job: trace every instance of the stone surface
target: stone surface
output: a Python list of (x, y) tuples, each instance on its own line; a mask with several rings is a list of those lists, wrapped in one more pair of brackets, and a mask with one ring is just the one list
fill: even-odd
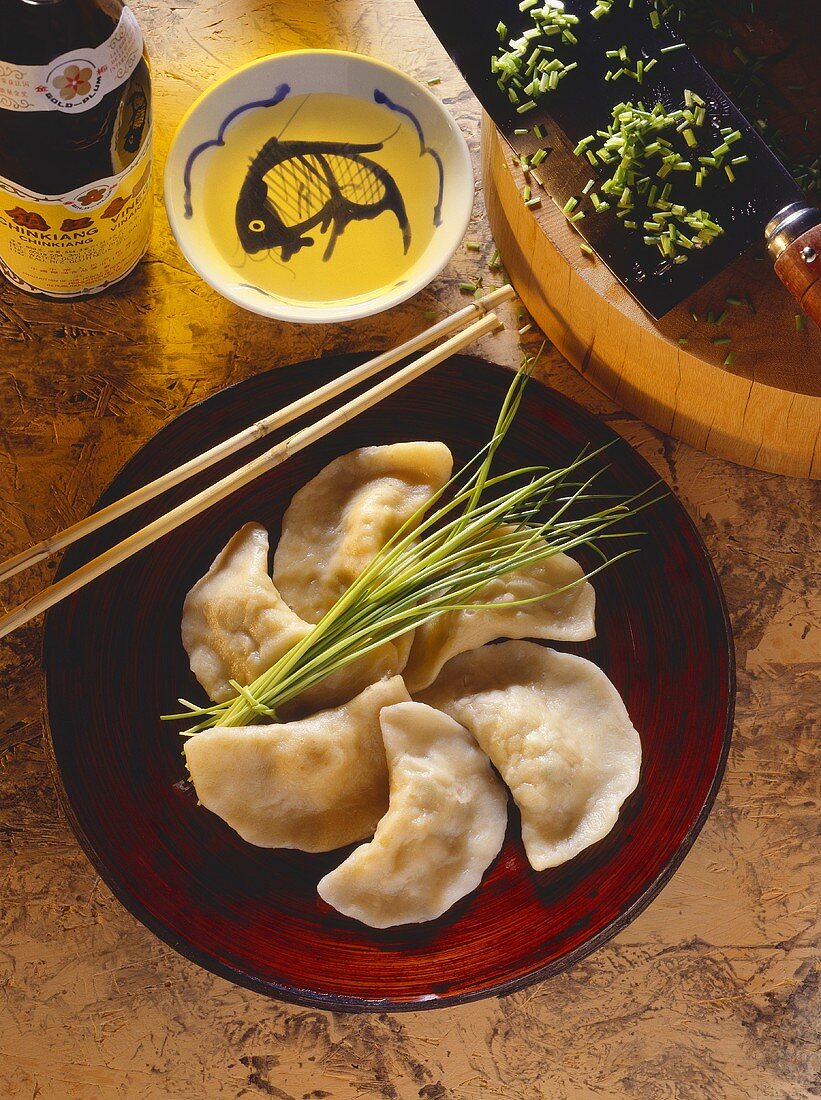
[[(541, 377), (607, 420), (653, 464), (691, 513), (720, 572), (736, 635), (739, 689), (736, 728), (725, 781), (702, 834), (665, 891), (618, 937), (568, 973), (510, 996), (437, 1012), (356, 1016), (293, 1008), (232, 986), (181, 958), (138, 923), (100, 882), (61, 816), (45, 761), (40, 710), (39, 623), (0, 642), (0, 900), (0, 1095), (15, 1100), (72, 1100), (214, 1098), (458, 1100), (485, 1097), (567, 1100), (794, 1100), (821, 1094), (817, 986), (817, 726), (818, 701), (817, 485), (758, 473), (700, 454), (620, 412), (548, 348)], [(185, 406), (254, 371), (339, 350), (387, 347), (464, 303), (457, 284), (485, 273), (492, 247), (479, 194), (468, 236), (481, 251), (461, 250), (431, 288), (387, 316), (334, 328), (296, 328), (244, 314), (215, 294), (187, 267), (168, 232), (156, 179), (156, 224), (150, 255), (133, 278), (102, 298), (70, 305), (42, 302), (0, 286), (0, 556), (6, 556), (82, 516), (116, 470), (138, 446)], [(409, 0), (370, 6), (362, 0), (143, 2), (134, 5), (154, 55), (159, 169), (176, 122), (204, 85), (230, 68), (273, 49), (334, 44), (374, 54), (430, 81), (465, 131), (478, 161), (478, 108)], [(509, 330), (481, 352), (513, 367), (520, 355), (515, 313), (505, 307)], [(8, 607), (48, 580), (53, 564), (15, 578), (0, 594)], [(533, 330), (521, 338), (531, 353), (541, 340)]]

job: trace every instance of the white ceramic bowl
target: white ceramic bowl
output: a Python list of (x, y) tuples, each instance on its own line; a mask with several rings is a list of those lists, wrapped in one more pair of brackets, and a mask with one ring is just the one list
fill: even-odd
[(184, 116), (172, 143), (165, 171), (165, 204), (172, 229), (185, 258), (208, 283), (233, 302), (256, 313), (292, 322), (338, 322), (375, 314), (411, 297), (440, 273), (463, 238), (473, 205), (473, 173), (466, 142), (452, 118), (428, 90), (390, 65), (360, 55), (328, 50), (307, 50), (278, 54), (250, 63), (209, 88)]

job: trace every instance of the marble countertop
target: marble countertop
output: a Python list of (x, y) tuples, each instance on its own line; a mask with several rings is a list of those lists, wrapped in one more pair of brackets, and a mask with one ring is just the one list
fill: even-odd
[[(288, 1006), (233, 986), (174, 953), (126, 911), (95, 874), (58, 808), (43, 746), (39, 621), (0, 642), (0, 959), (0, 1095), (18, 1100), (275, 1097), (284, 1100), (539, 1098), (554, 1100), (794, 1100), (815, 1095), (819, 1080), (817, 766), (813, 761), (819, 699), (818, 484), (749, 470), (695, 451), (624, 413), (594, 389), (555, 351), (547, 349), (539, 376), (611, 424), (653, 465), (692, 516), (717, 566), (732, 617), (738, 668), (736, 727), (726, 775), (707, 824), (678, 872), (656, 900), (618, 936), (568, 972), (509, 996), (425, 1013), (345, 1015)], [(336, 327), (293, 327), (243, 313), (208, 288), (180, 257), (162, 210), (157, 171), (155, 228), (150, 254), (131, 278), (100, 298), (73, 304), (44, 302), (0, 285), (0, 558), (82, 517), (121, 464), (168, 420), (192, 403), (261, 369), (344, 350), (387, 347), (464, 303), (458, 284), (482, 274), (493, 250), (479, 183), (468, 237), (479, 251), (461, 248), (435, 284), (389, 315)], [(205, 85), (231, 68), (274, 49), (336, 45), (373, 54), (426, 80), (464, 129), (478, 169), (480, 108), (409, 0), (380, 5), (357, 0), (134, 1), (154, 62), (157, 167), (161, 170), (175, 123)], [(510, 367), (542, 341), (535, 329), (520, 338), (512, 306), (505, 307), (509, 328), (481, 351)], [(12, 580), (1, 593), (8, 607), (47, 581), (54, 563)]]

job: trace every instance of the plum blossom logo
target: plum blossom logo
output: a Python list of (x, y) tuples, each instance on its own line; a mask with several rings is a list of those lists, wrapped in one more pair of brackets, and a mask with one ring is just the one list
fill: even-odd
[(91, 90), (91, 79), (94, 71), (88, 66), (81, 67), (75, 64), (70, 64), (57, 76), (52, 81), (53, 86), (63, 100), (70, 101), (77, 97), (86, 96)]
[(108, 192), (108, 188), (95, 188), (90, 190), (83, 195), (78, 197), (76, 202), (83, 207), (87, 207), (102, 201)]

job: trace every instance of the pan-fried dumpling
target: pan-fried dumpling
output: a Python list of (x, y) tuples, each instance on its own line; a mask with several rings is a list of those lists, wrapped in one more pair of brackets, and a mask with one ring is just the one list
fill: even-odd
[(335, 459), (295, 494), (283, 518), (281, 538), (274, 555), (273, 578), (286, 602), (307, 622), (317, 623), (396, 531), (450, 479), (453, 459), (446, 445), (438, 442), (410, 442), (361, 448)]
[(507, 822), (506, 793), (470, 733), (446, 715), (420, 703), (404, 702), (383, 709), (380, 718), (390, 777), (390, 805), (370, 842), (357, 848), (342, 864), (319, 881), (318, 890), (323, 899), (339, 911), (370, 926), (380, 928), (435, 919), (479, 885), (481, 877), (502, 846)]
[(384, 707), (409, 699), (401, 676), (372, 685), (347, 704), (297, 721), (262, 726), (216, 727), (195, 734), (185, 743), (185, 760), (200, 803), (223, 819), (246, 841), (264, 847), (294, 848), (310, 852), (327, 851), (369, 837), (388, 806), (388, 777), (385, 753), (379, 725), (379, 713)]
[[(447, 661), (453, 656), (477, 648), (497, 638), (537, 638), (565, 641), (582, 641), (595, 637), (595, 594), (591, 584), (584, 582), (553, 595), (549, 594), (580, 581), (584, 574), (579, 564), (567, 555), (559, 553), (506, 576), (495, 578), (472, 596), (472, 602), (497, 605), (492, 608), (465, 609), (448, 612), (418, 627), (414, 635), (409, 660), (402, 673), (411, 694), (431, 684)], [(535, 602), (512, 607), (506, 605), (518, 600), (531, 599), (541, 595), (545, 597)]]
[[(182, 638), (195, 676), (213, 701), (222, 702), (237, 695), (229, 680), (248, 686), (310, 632), (312, 627), (286, 605), (268, 573), (269, 544), (267, 531), (259, 524), (249, 523), (233, 536), (204, 577), (194, 585), (185, 600), (182, 621)], [(395, 675), (405, 664), (411, 637), (404, 637), (380, 647), (372, 653), (333, 674), (280, 708), (280, 718), (288, 719), (342, 704), (382, 677)]]
[(597, 666), (575, 655), (560, 653), (531, 642), (509, 641), (459, 655), (448, 662), (436, 682), (420, 698), (447, 713), (470, 730), (502, 776), (521, 812), (523, 843), (530, 863), (537, 871), (560, 865), (608, 834), (616, 822), (621, 805), (638, 784), (641, 760), (640, 739), (614, 686)]

